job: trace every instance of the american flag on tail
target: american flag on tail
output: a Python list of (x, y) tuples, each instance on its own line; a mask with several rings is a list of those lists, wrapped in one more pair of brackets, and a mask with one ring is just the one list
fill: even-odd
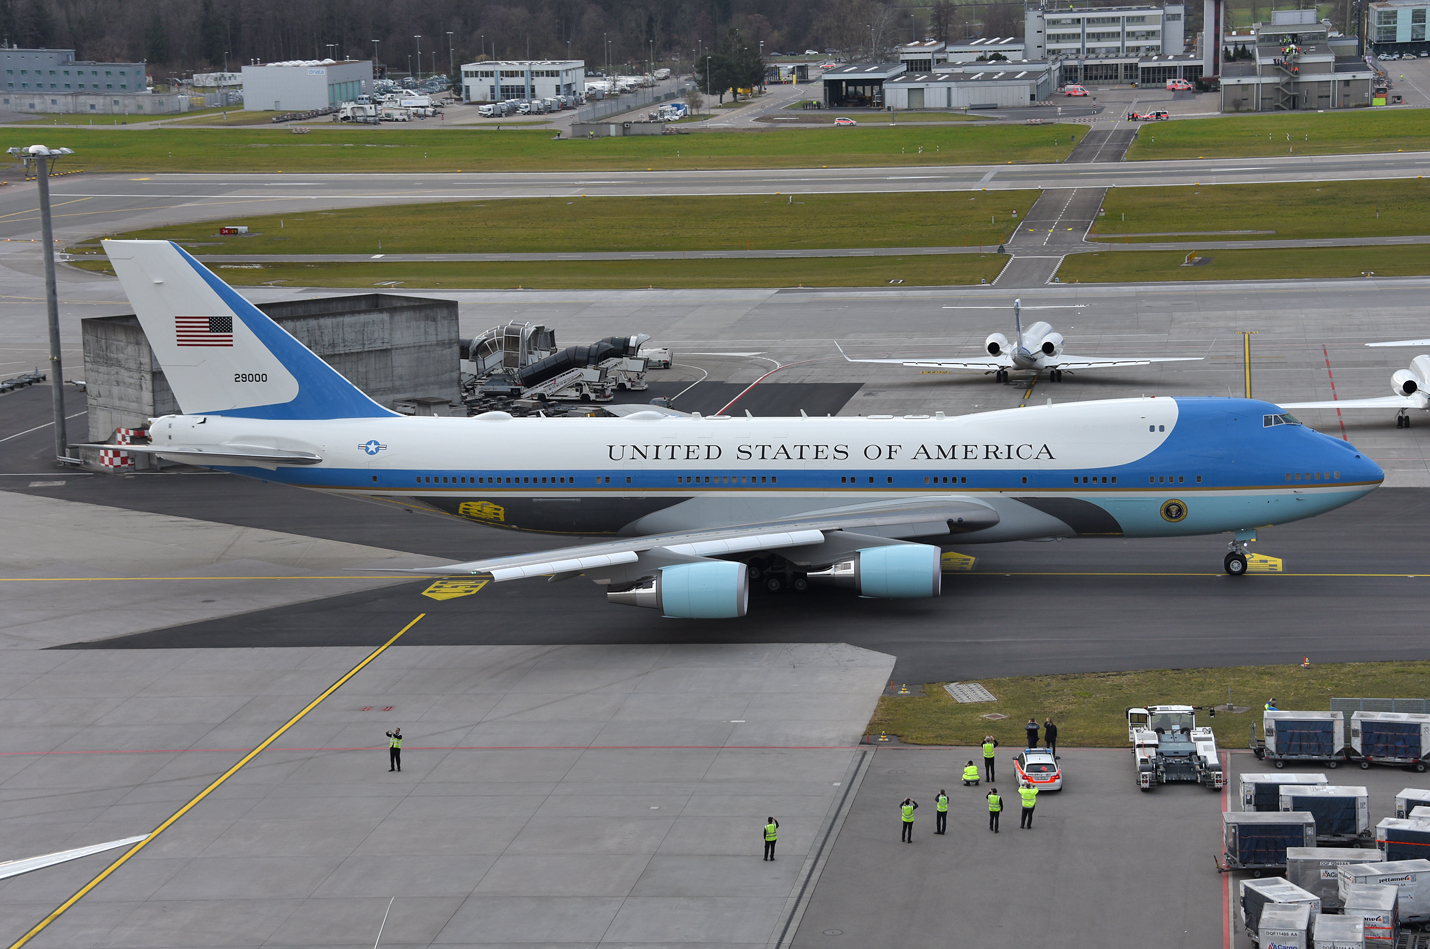
[(233, 347), (233, 316), (175, 316), (176, 339), (178, 347)]

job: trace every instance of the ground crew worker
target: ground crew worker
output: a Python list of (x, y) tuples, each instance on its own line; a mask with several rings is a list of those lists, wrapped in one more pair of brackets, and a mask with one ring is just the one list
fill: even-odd
[(918, 804), (910, 798), (905, 798), (901, 805), (902, 827), (902, 841), (911, 843), (914, 817), (914, 811), (918, 808)]
[(777, 838), (777, 832), (779, 825), (776, 819), (770, 816), (763, 828), (764, 842), (764, 860), (773, 861)]
[(1046, 719), (1043, 727), (1044, 731), (1044, 739), (1047, 746), (1056, 759), (1056, 744), (1058, 731), (1057, 726), (1053, 723), (1050, 717)]
[(390, 740), (389, 748), (390, 766), (389, 771), (401, 771), (400, 757), (402, 745), (402, 737), (400, 727), (386, 733)]
[(1274, 697), (1268, 700), (1263, 709), (1266, 711), (1278, 710), (1276, 707), (1276, 701)]
[(991, 781), (995, 779), (994, 775), (995, 767), (995, 750), (998, 745), (997, 740), (991, 735), (986, 735), (984, 739), (982, 747), (984, 760), (985, 780)]
[(980, 782), (979, 772), (973, 761), (969, 759), (963, 771), (962, 780), (964, 786), (977, 786)]
[(936, 834), (941, 835), (945, 834), (949, 799), (945, 790), (941, 788), (936, 798)]
[(995, 786), (986, 795), (989, 808), (989, 829), (995, 833), (999, 833), (999, 824), (1002, 807), (1002, 799)]
[(1037, 747), (1039, 738), (1039, 727), (1034, 718), (1030, 718), (1025, 728), (1027, 739), (1026, 748), (1032, 749)]
[(1034, 810), (1039, 789), (1025, 783), (1018, 790), (1022, 805), (1020, 828), (1025, 829), (1031, 829)]

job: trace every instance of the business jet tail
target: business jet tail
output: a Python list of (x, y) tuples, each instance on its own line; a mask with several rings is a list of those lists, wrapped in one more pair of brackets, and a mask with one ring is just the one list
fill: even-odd
[(281, 420), (375, 417), (395, 414), (370, 398), (172, 241), (106, 241), (103, 246), (184, 414), (215, 415)]

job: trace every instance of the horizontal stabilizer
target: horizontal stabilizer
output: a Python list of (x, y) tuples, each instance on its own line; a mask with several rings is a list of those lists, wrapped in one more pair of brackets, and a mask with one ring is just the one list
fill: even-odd
[(1394, 395), (1352, 400), (1338, 400), (1296, 403), (1276, 403), (1282, 408), (1290, 410), (1309, 409), (1384, 409), (1388, 408), (1425, 409), (1430, 400), (1418, 394), (1410, 396), (1400, 396)]

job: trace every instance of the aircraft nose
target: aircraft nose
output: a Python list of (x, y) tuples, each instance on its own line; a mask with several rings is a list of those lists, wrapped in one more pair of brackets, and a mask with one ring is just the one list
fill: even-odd
[(1366, 483), (1378, 485), (1384, 481), (1385, 473), (1381, 466), (1368, 457), (1356, 451), (1348, 464), (1343, 463), (1343, 468), (1350, 469), (1343, 472), (1343, 479), (1359, 483)]

